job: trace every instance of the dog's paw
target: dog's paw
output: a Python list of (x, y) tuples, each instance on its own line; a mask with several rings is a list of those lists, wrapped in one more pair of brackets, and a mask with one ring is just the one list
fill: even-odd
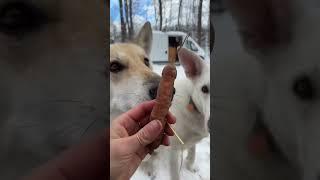
[(187, 164), (186, 168), (190, 171), (194, 173), (199, 171), (200, 170), (198, 166), (194, 165)]

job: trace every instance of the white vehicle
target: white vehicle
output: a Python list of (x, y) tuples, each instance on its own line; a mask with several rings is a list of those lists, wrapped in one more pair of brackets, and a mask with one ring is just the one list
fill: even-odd
[[(176, 49), (182, 44), (184, 40), (187, 35), (186, 33), (177, 31), (164, 32), (158, 31), (153, 31), (153, 40), (152, 47), (150, 55), (150, 59), (155, 63), (167, 63), (169, 58), (168, 59), (169, 53), (169, 48), (173, 48)], [(205, 55), (205, 53), (203, 49), (190, 37), (188, 37), (183, 46), (184, 47), (192, 51), (198, 55), (203, 59), (204, 59)], [(176, 54), (176, 62), (179, 62), (178, 56)]]

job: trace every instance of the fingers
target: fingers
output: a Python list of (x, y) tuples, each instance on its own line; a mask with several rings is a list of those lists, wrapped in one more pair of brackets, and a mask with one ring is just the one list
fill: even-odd
[(156, 120), (152, 121), (146, 125), (134, 135), (133, 135), (128, 138), (128, 142), (127, 144), (133, 151), (137, 151), (138, 150), (142, 147), (144, 147), (151, 143), (159, 136), (163, 129), (161, 122), (159, 120)]
[[(137, 132), (139, 129), (149, 122), (149, 118), (147, 118), (151, 112), (154, 104), (154, 101), (147, 101), (145, 102), (140, 104), (135, 107), (129, 111), (123, 114), (113, 121), (113, 125), (114, 127), (115, 125), (114, 124), (119, 125), (125, 128), (129, 136)], [(141, 121), (147, 121), (144, 119), (147, 119), (148, 121), (147, 122), (143, 122), (143, 126), (141, 124), (142, 124)]]
[[(134, 134), (140, 129), (150, 122), (149, 116), (147, 117), (146, 117), (137, 124), (135, 125), (139, 126), (139, 128), (132, 132), (129, 132), (130, 137), (133, 133)], [(170, 124), (174, 124), (176, 121), (176, 119), (170, 112), (167, 116), (167, 122)], [(174, 133), (168, 125), (167, 123), (164, 130), (164, 131), (167, 135), (172, 136), (174, 135)]]
[(166, 124), (165, 130), (165, 134), (169, 136), (173, 136), (174, 134), (174, 133), (171, 128), (170, 128), (168, 124)]
[[(138, 105), (126, 113), (123, 114), (117, 118), (118, 119), (113, 122), (116, 122), (126, 129), (128, 135), (130, 136), (136, 133), (137, 132), (147, 124), (150, 122), (149, 116), (155, 103), (154, 99), (153, 101), (147, 101)], [(174, 115), (170, 112), (166, 116), (168, 124), (172, 124), (176, 123), (176, 119)], [(172, 130), (168, 127), (165, 128), (165, 133), (166, 133), (171, 136), (173, 135), (173, 134)]]
[(175, 124), (176, 123), (176, 119), (174, 115), (170, 112), (169, 112), (166, 117), (167, 118), (167, 122), (170, 124)]
[[(139, 105), (135, 108), (126, 113), (119, 117), (120, 120), (119, 123), (122, 126), (127, 130), (129, 136), (133, 135), (150, 122), (149, 118), (154, 104), (154, 101), (148, 101), (145, 103), (143, 103)], [(170, 112), (166, 116), (168, 124), (172, 124), (176, 123), (176, 119), (174, 115)], [(169, 128), (165, 128), (167, 129), (165, 132), (172, 136), (173, 132)], [(138, 113), (136, 110), (137, 108), (140, 109)], [(146, 114), (141, 115), (142, 112)], [(142, 119), (137, 119), (137, 118), (141, 118)]]
[[(140, 158), (141, 160), (142, 161), (149, 152), (151, 155), (154, 150), (150, 150), (149, 148), (143, 148), (139, 149), (136, 153)], [(171, 145), (170, 144), (169, 136), (165, 135), (164, 136), (162, 141), (162, 145), (167, 146)]]
[(162, 145), (167, 146), (171, 145), (170, 144), (169, 136), (165, 135), (164, 136), (162, 141)]
[(155, 101), (153, 100), (151, 101), (147, 101), (140, 104), (135, 107), (126, 113), (125, 114), (132, 119), (137, 122), (141, 121), (142, 119), (150, 114), (155, 103)]
[[(170, 112), (169, 112), (166, 117), (167, 121), (169, 124), (173, 124), (176, 123), (176, 119), (174, 115)], [(149, 115), (139, 122), (140, 126), (142, 127), (149, 123), (150, 121), (150, 113)]]

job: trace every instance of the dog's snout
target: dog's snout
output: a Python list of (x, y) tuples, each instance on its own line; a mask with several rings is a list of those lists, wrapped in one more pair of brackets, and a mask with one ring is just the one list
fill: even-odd
[(155, 99), (157, 95), (157, 92), (158, 86), (154, 86), (156, 87), (151, 87), (153, 88), (149, 89), (149, 95), (151, 99)]
[(173, 88), (173, 94), (171, 100), (172, 101), (175, 94), (176, 90), (177, 89)]
[[(156, 99), (158, 86), (154, 87), (153, 86), (150, 90), (149, 88), (149, 95), (151, 99)], [(172, 101), (176, 90), (175, 89), (174, 87), (173, 90), (173, 95), (171, 101)]]

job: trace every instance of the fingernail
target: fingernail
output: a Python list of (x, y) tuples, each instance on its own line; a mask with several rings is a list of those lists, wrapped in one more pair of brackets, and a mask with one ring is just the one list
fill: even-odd
[(150, 122), (150, 127), (155, 130), (160, 129), (162, 126), (161, 122), (158, 120), (154, 120)]

